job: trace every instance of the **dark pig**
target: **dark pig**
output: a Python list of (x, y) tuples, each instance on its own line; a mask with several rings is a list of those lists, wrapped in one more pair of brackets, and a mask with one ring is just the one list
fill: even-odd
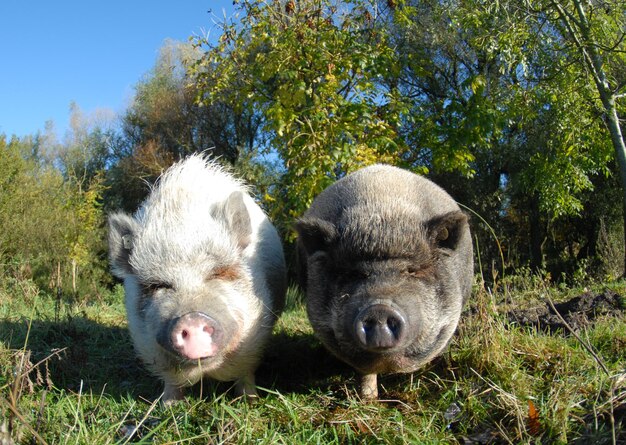
[(134, 216), (118, 213), (110, 216), (109, 247), (113, 273), (124, 280), (126, 306), (130, 333), (136, 350), (147, 367), (165, 382), (163, 401), (168, 402), (181, 398), (183, 388), (192, 385), (205, 376), (223, 381), (235, 381), (238, 394), (256, 395), (254, 374), (277, 317), (283, 307), (286, 284), (286, 271), (281, 242), (276, 231), (264, 213), (249, 195), (245, 186), (217, 164), (206, 160), (201, 155), (194, 155), (168, 169)]
[(455, 332), (463, 305), (470, 295), (473, 278), (473, 252), (468, 219), (455, 202), (444, 190), (427, 179), (395, 167), (376, 165), (360, 170), (341, 179), (321, 193), (295, 226), (298, 235), (299, 275), (301, 283), (306, 289), (306, 304), (308, 316), (316, 334), (329, 351), (353, 367), (362, 375), (361, 396), (368, 399), (377, 397), (377, 373), (403, 373), (415, 371), (442, 352)]

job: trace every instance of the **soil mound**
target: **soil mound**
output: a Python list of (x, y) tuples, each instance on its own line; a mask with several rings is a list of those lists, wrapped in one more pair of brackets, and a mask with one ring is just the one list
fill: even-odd
[[(597, 317), (606, 315), (619, 317), (626, 314), (626, 298), (612, 291), (606, 291), (600, 294), (586, 293), (563, 302), (554, 304), (556, 310), (573, 330), (577, 331), (591, 324)], [(513, 310), (507, 314), (509, 321), (522, 326), (534, 326), (544, 331), (551, 332), (561, 331), (567, 333), (568, 329), (560, 318), (547, 302), (544, 306)]]

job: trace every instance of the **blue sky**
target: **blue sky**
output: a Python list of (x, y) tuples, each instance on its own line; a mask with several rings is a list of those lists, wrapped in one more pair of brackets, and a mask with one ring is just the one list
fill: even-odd
[(83, 0), (0, 0), (0, 134), (23, 136), (45, 130), (45, 121), (54, 120), (56, 133), (62, 139), (68, 127), (70, 103), (75, 102), (86, 114), (105, 107), (117, 113), (123, 113), (132, 97), (135, 85), (154, 65), (159, 49), (167, 39), (187, 41), (188, 37), (209, 32), (212, 38), (218, 37), (218, 30), (214, 25), (214, 21), (233, 14), (232, 0), (180, 0), (176, 1), (118, 0), (95, 1)]

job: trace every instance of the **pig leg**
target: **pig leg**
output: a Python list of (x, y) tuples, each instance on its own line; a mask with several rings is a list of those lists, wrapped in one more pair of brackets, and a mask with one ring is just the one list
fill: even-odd
[(183, 399), (183, 392), (182, 388), (172, 384), (166, 383), (165, 384), (164, 392), (162, 398), (162, 403), (165, 405), (169, 405), (175, 402)]
[(258, 397), (256, 389), (255, 381), (255, 377), (253, 371), (247, 375), (237, 380), (235, 386), (235, 392), (236, 396), (242, 396), (247, 399), (254, 399)]
[(360, 376), (360, 395), (363, 400), (374, 400), (378, 398), (377, 379), (377, 374), (364, 374)]

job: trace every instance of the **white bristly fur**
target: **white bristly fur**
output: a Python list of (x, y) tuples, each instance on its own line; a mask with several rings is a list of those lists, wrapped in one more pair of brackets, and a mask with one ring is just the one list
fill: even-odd
[[(136, 349), (146, 366), (165, 381), (165, 398), (178, 398), (181, 394), (179, 388), (195, 383), (204, 375), (220, 380), (237, 380), (240, 390), (245, 393), (254, 392), (254, 372), (260, 360), (263, 348), (269, 337), (278, 312), (282, 309), (285, 290), (285, 265), (280, 238), (265, 214), (249, 195), (247, 187), (215, 162), (208, 161), (200, 155), (193, 155), (167, 169), (133, 218), (122, 213), (110, 217), (110, 253), (113, 273), (124, 280), (129, 327)], [(157, 333), (165, 321), (193, 311), (209, 313), (214, 317), (235, 321), (234, 333), (218, 356), (191, 367), (183, 367), (155, 342)], [(220, 210), (233, 192), (242, 192), (244, 204), (250, 219), (251, 230), (242, 245), (240, 234), (234, 233)], [(211, 271), (233, 265), (239, 270), (236, 279), (211, 279)], [(147, 297), (142, 295), (146, 283), (167, 283), (172, 289), (158, 290)], [(127, 243), (129, 234), (133, 250), (124, 252), (122, 238)], [(150, 302), (142, 312), (139, 308), (141, 298), (150, 298)]]

